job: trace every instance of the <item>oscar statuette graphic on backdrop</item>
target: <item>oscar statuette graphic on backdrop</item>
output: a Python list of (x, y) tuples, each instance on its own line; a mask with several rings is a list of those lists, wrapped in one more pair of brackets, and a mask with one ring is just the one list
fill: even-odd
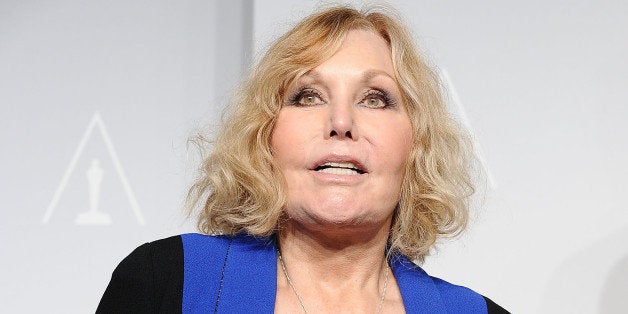
[[(48, 224), (54, 213), (58, 203), (83, 153), (85, 146), (91, 139), (94, 128), (97, 128), (101, 136), (120, 183), (125, 193), (133, 213), (139, 225), (144, 227), (145, 223), (144, 217), (125, 173), (114, 146), (99, 112), (95, 112), (83, 135), (71, 160), (57, 188), (49, 205), (46, 210), (42, 219), (42, 224)], [(104, 179), (106, 171), (102, 169), (100, 160), (97, 158), (92, 158), (90, 166), (86, 171), (86, 178), (88, 190), (88, 208), (80, 210), (74, 221), (75, 224), (81, 226), (107, 226), (113, 223), (111, 216), (105, 212), (99, 209), (99, 205), (101, 194), (102, 183)]]
[(100, 166), (100, 162), (97, 158), (93, 158), (90, 167), (86, 172), (86, 176), (88, 184), (89, 200), (89, 208), (86, 212), (79, 213), (75, 220), (75, 224), (80, 225), (110, 225), (112, 222), (109, 215), (99, 210), (98, 206), (100, 194), (101, 185), (105, 172)]

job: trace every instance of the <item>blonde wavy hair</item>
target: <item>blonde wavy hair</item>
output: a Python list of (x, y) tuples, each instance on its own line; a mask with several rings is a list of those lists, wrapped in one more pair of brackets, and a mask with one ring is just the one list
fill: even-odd
[(306, 18), (285, 34), (275, 41), (231, 100), (227, 114), (213, 142), (205, 141), (199, 137), (197, 142), (205, 147), (213, 145), (202, 161), (200, 176), (188, 191), (187, 206), (191, 213), (198, 207), (198, 229), (206, 234), (233, 234), (244, 232), (254, 235), (269, 236), (277, 231), (286, 201), (285, 181), (275, 167), (270, 148), (270, 138), (287, 89), (298, 78), (332, 56), (339, 48), (348, 32), (357, 29), (370, 30), (380, 35), (389, 44), (396, 76), (413, 128), (413, 144), (401, 190), (401, 196), (394, 215), (389, 237), (390, 250), (422, 262), (439, 236), (457, 234), (465, 228), (468, 218), (468, 198), (474, 191), (470, 174), (471, 147), (467, 136), (449, 115), (445, 107), (442, 87), (437, 75), (418, 52), (412, 37), (397, 17), (380, 8), (372, 8), (362, 11), (342, 6), (325, 9)]

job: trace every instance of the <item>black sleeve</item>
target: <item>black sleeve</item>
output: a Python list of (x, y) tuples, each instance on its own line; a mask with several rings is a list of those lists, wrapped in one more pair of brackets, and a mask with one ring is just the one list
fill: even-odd
[(509, 312), (494, 302), (490, 299), (484, 296), (482, 297), (486, 300), (487, 309), (489, 314), (510, 314), (510, 312)]
[(144, 244), (136, 249), (117, 266), (112, 275), (111, 280), (97, 308), (96, 313), (181, 313), (182, 309), (183, 277), (183, 247), (180, 235)]

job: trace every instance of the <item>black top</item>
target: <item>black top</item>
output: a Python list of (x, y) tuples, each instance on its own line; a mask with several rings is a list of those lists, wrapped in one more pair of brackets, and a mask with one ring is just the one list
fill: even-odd
[(120, 263), (113, 272), (111, 280), (98, 306), (96, 313), (182, 313), (182, 308), (184, 259), (182, 242), (180, 236), (174, 236), (168, 238), (144, 244), (137, 248)]
[[(168, 238), (144, 244), (137, 248), (118, 265), (114, 271), (110, 282), (95, 313), (182, 313), (184, 267), (183, 243), (180, 236), (174, 236)], [(510, 313), (484, 296), (487, 305), (488, 313)]]

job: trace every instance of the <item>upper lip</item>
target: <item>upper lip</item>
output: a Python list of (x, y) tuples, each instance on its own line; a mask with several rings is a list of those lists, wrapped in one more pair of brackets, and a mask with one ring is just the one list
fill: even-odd
[[(326, 164), (333, 163), (349, 164), (361, 173), (368, 173), (368, 168), (361, 161), (356, 158), (351, 156), (339, 155), (328, 155), (316, 161), (310, 168), (310, 170), (316, 170), (317, 168), (325, 166)], [(336, 165), (342, 167), (346, 165)]]

